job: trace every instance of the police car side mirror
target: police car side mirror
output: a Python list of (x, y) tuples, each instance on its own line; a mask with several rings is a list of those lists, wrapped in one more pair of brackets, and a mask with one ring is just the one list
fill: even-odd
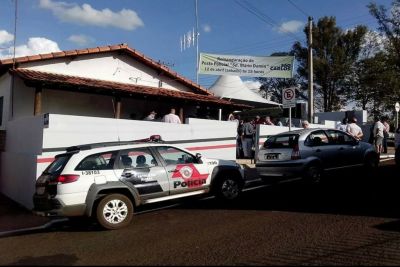
[(196, 153), (195, 156), (198, 163), (202, 163), (202, 159), (201, 161), (202, 155), (200, 153)]

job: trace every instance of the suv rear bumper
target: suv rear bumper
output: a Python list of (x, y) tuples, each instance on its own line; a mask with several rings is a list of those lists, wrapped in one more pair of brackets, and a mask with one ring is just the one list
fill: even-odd
[(259, 175), (263, 177), (293, 177), (300, 176), (303, 174), (306, 165), (305, 162), (285, 162), (283, 163), (275, 162), (273, 163), (257, 163), (256, 165), (256, 169)]
[(46, 195), (37, 195), (35, 194), (33, 198), (34, 207), (33, 212), (38, 215), (43, 216), (80, 216), (85, 215), (86, 208), (86, 204), (70, 205), (66, 206), (63, 202), (56, 198), (52, 198)]

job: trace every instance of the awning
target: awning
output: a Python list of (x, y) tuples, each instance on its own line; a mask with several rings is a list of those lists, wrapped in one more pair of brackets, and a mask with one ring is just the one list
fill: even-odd
[(216, 106), (227, 107), (238, 109), (247, 109), (253, 107), (249, 105), (238, 104), (209, 95), (205, 95), (161, 88), (138, 85), (128, 84), (88, 78), (51, 73), (19, 68), (10, 71), (11, 74), (15, 74), (23, 80), (27, 86), (71, 91), (75, 91), (96, 94), (104, 94), (113, 95), (117, 93), (121, 96), (139, 97), (143, 96), (172, 99), (193, 103), (199, 103)]
[(224, 99), (229, 99), (238, 104), (243, 104), (261, 108), (272, 107), (279, 107), (281, 104), (268, 100), (262, 97), (258, 94), (250, 90), (244, 83), (239, 76), (231, 76), (226, 75), (220, 76), (217, 80), (208, 90), (216, 96), (218, 96)]

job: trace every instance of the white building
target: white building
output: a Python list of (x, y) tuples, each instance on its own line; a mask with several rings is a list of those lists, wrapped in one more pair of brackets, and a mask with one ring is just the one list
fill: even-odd
[[(191, 119), (208, 116), (217, 118), (220, 110), (227, 114), (231, 111), (251, 107), (245, 105), (235, 104), (214, 96), (204, 88), (124, 44), (30, 56), (13, 59), (0, 60), (0, 146), (1, 155), (0, 168), (0, 191), (23, 205), (31, 207), (35, 180), (52, 160), (56, 154), (62, 153), (67, 146), (89, 143), (141, 139), (153, 134), (161, 134), (163, 139), (177, 143), (196, 152), (200, 152), (206, 155), (235, 160), (235, 146), (236, 126), (232, 123), (213, 120)], [(151, 110), (156, 110), (159, 116), (166, 114), (174, 107), (184, 124), (175, 125), (159, 122), (141, 121)]]

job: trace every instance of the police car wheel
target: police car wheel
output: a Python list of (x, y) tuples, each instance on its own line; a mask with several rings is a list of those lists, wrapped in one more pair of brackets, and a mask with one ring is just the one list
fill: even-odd
[(242, 188), (241, 184), (240, 184), (238, 179), (234, 177), (225, 177), (220, 179), (217, 185), (216, 194), (217, 198), (224, 200), (230, 201), (234, 200), (238, 198), (241, 192)]
[(133, 207), (132, 203), (129, 198), (124, 195), (120, 194), (112, 194), (103, 198), (98, 204), (96, 213), (99, 224), (106, 229), (112, 230), (119, 229), (125, 227), (130, 224), (133, 216)]

